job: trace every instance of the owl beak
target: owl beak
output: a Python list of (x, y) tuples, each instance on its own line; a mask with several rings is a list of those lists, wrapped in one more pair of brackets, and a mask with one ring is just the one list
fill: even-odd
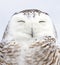
[(33, 28), (31, 28), (31, 37), (33, 37)]

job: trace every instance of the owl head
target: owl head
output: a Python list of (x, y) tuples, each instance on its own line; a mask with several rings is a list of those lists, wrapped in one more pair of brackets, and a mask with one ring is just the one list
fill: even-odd
[(24, 10), (14, 14), (11, 19), (7, 26), (3, 36), (3, 39), (1, 40), (6, 41), (13, 40), (22, 41), (31, 40), (29, 39), (37, 38), (43, 36), (51, 36), (55, 38), (57, 37), (57, 35), (53, 24), (51, 18), (50, 20), (50, 16), (46, 13), (36, 9), (30, 9), (28, 10)]

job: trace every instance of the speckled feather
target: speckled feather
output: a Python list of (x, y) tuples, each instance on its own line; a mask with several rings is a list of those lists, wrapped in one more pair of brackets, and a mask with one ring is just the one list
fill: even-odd
[[(9, 44), (4, 46), (0, 45), (0, 65), (20, 65), (22, 64), (20, 64), (21, 60), (23, 64), (22, 65), (56, 65), (60, 65), (60, 50), (55, 44), (56, 40), (53, 38), (49, 36), (44, 36), (46, 37), (41, 37), (43, 38), (39, 41), (34, 42), (36, 43), (30, 43), (32, 44), (28, 46), (28, 49), (24, 48), (25, 49), (21, 48), (24, 46), (19, 46), (21, 45), (13, 41), (9, 43)], [(24, 59), (22, 61), (20, 58), (19, 64), (18, 61), (20, 57), (20, 56)], [(22, 54), (22, 49), (24, 53), (25, 53), (23, 57), (21, 54)]]

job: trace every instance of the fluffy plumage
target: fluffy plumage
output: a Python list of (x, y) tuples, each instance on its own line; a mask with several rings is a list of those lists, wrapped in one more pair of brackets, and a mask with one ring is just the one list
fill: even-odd
[(0, 64), (3, 65), (60, 65), (60, 48), (56, 45), (57, 35), (54, 27), (50, 18), (48, 14), (39, 10), (33, 9), (29, 9), (31, 10), (24, 10), (18, 13), (15, 13), (12, 17), (10, 21), (7, 26), (2, 39), (2, 43), (0, 45)]

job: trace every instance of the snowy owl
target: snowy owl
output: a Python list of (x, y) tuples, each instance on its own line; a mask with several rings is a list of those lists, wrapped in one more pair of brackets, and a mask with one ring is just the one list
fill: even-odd
[(0, 44), (0, 65), (60, 65), (60, 48), (56, 45), (57, 43), (57, 34), (54, 26), (51, 20), (49, 15), (46, 13), (36, 9), (31, 9), (27, 10), (24, 10), (14, 14), (8, 24), (4, 33), (2, 40)]

